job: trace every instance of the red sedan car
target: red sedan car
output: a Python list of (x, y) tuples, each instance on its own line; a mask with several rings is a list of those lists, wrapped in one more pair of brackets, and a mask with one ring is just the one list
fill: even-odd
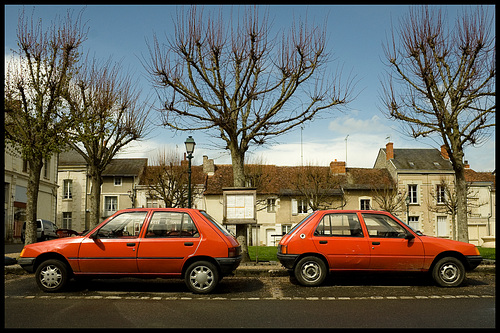
[(277, 256), (282, 265), (291, 270), (300, 284), (307, 286), (317, 286), (324, 282), (328, 272), (341, 271), (430, 271), (435, 282), (444, 287), (460, 286), (465, 277), (465, 271), (475, 269), (482, 260), (477, 248), (472, 244), (422, 235), (387, 212), (361, 210), (357, 211), (337, 210), (325, 210), (312, 213), (289, 231), (279, 243)]
[(209, 293), (215, 288), (221, 278), (235, 270), (241, 260), (240, 246), (234, 237), (221, 225), (209, 216), (206, 212), (192, 209), (144, 208), (121, 210), (83, 235), (57, 239), (25, 246), (17, 262), (28, 272), (35, 272), (36, 283), (45, 292), (55, 292), (61, 290), (66, 284), (70, 277), (170, 277), (183, 278), (188, 288), (195, 293)]

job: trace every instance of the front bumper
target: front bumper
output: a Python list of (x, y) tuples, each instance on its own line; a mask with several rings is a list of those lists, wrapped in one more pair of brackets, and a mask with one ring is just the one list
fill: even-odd
[(482, 256), (478, 255), (473, 255), (475, 256), (466, 256), (467, 263), (468, 267), (467, 268), (468, 270), (472, 270), (476, 268), (482, 261), (483, 260)]
[(34, 265), (36, 258), (26, 258), (22, 257), (18, 259), (17, 262), (24, 270), (30, 273), (33, 273), (34, 271)]
[(235, 257), (215, 258), (221, 270), (222, 275), (225, 276), (231, 274), (239, 265), (242, 259), (241, 255)]

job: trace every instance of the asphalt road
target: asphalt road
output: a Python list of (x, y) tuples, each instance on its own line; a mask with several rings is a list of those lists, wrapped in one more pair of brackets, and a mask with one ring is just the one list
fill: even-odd
[(94, 280), (83, 283), (72, 282), (65, 292), (54, 294), (44, 293), (38, 289), (32, 274), (5, 281), (5, 327), (69, 327), (73, 328), (112, 327), (148, 327), (193, 328), (209, 327), (232, 328), (238, 327), (257, 328), (314, 327), (327, 328), (448, 328), (495, 327), (495, 274), (493, 270), (480, 270), (469, 273), (463, 286), (458, 288), (442, 288), (435, 286), (431, 280), (420, 274), (339, 274), (328, 279), (322, 287), (308, 288), (293, 284), (288, 277), (225, 277), (215, 292), (209, 295), (197, 295), (189, 292), (182, 281), (158, 279), (148, 280), (126, 278), (122, 279)]

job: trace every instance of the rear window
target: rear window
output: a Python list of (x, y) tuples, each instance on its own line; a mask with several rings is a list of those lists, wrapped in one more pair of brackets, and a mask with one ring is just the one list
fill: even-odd
[(292, 228), (287, 234), (288, 235), (293, 233), (298, 227), (306, 222), (314, 213), (315, 212), (311, 213), (293, 227)]
[(218, 222), (212, 217), (207, 213), (204, 211), (200, 211), (201, 214), (205, 217), (206, 217), (209, 222), (210, 222), (224, 234), (227, 236), (233, 236), (230, 231), (227, 230), (223, 225)]

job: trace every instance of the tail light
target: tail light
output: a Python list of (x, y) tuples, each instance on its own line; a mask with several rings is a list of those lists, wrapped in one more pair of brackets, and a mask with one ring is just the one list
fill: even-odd
[(240, 255), (241, 253), (241, 246), (237, 246), (239, 247), (232, 247), (228, 249), (228, 257), (235, 257)]

